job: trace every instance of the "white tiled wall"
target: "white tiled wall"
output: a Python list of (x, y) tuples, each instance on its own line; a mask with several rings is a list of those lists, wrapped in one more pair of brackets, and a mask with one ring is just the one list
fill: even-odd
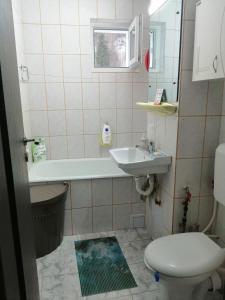
[(66, 203), (65, 218), (65, 235), (79, 234), (86, 233), (107, 231), (121, 229), (128, 229), (131, 227), (130, 220), (131, 215), (140, 214), (145, 215), (145, 204), (136, 193), (134, 186), (134, 180), (130, 177), (126, 177), (124, 178), (111, 178), (105, 179), (83, 180), (74, 181), (70, 182), (70, 189)]
[[(217, 217), (216, 224), (216, 233), (220, 238), (222, 242), (223, 247), (225, 243), (225, 221), (224, 223), (225, 217), (225, 208), (223, 205), (219, 204), (218, 205)], [(223, 93), (223, 94), (222, 113), (220, 126), (220, 130), (219, 143), (225, 143), (225, 87)]]
[(183, 33), (181, 72), (181, 83), (179, 107), (179, 123), (177, 147), (176, 176), (175, 182), (174, 207), (173, 228), (174, 232), (180, 231), (179, 224), (181, 222), (183, 210), (182, 202), (184, 198), (184, 186), (189, 185), (193, 198), (190, 204), (187, 217), (188, 221), (187, 226), (198, 224), (200, 231), (206, 226), (209, 221), (212, 214), (213, 198), (212, 182), (213, 178), (214, 160), (215, 152), (216, 148), (219, 143), (219, 135), (220, 123), (222, 112), (222, 101), (224, 81), (220, 80), (196, 82), (192, 82), (193, 49), (195, 17), (195, 0), (191, 1), (186, 0), (184, 8)]
[(147, 127), (149, 139), (155, 141), (156, 149), (164, 151), (169, 154), (172, 158), (172, 163), (168, 173), (158, 176), (159, 180), (160, 187), (158, 197), (161, 202), (160, 206), (156, 205), (153, 198), (150, 201), (150, 206), (146, 208), (150, 210), (150, 215), (149, 230), (153, 238), (155, 238), (172, 233), (173, 206), (173, 201), (175, 181), (176, 155), (177, 136), (178, 122), (178, 116), (176, 115), (167, 117), (155, 115), (151, 113), (148, 113), (148, 127)]
[[(53, 159), (108, 156), (108, 151), (99, 145), (99, 136), (104, 122), (108, 122), (112, 126), (113, 136), (113, 147), (135, 145), (146, 130), (146, 113), (137, 109), (135, 101), (147, 101), (148, 85), (148, 75), (143, 66), (135, 73), (91, 73), (90, 24), (90, 18), (121, 18), (129, 19), (143, 11), (145, 19), (145, 26), (149, 26), (147, 14), (148, 0), (28, 0), (22, 0), (24, 43), (24, 51), (30, 74), (30, 81), (27, 85), (30, 108), (31, 130), (31, 136), (45, 136), (48, 149), (48, 158)], [(145, 27), (145, 46), (148, 35)]]
[[(225, 128), (223, 120), (224, 109), (222, 109), (223, 80), (219, 80), (206, 82), (192, 82), (193, 47), (195, 15), (195, 6), (196, 0), (184, 0), (184, 8), (182, 41), (180, 89), (179, 94), (179, 109), (178, 114), (172, 117), (158, 117), (149, 113), (148, 118), (148, 136), (156, 142), (157, 147), (164, 150), (173, 156), (173, 161), (169, 173), (160, 178), (160, 197), (163, 204), (159, 207), (152, 202), (150, 207), (152, 215), (152, 220), (151, 224), (152, 236), (156, 237), (174, 232), (180, 231), (179, 223), (182, 221), (183, 207), (182, 203), (185, 195), (184, 186), (189, 185), (192, 196), (192, 200), (189, 207), (187, 218), (187, 227), (198, 224), (201, 231), (207, 223), (211, 217), (213, 200), (212, 193), (212, 185), (215, 150), (219, 142), (220, 121), (222, 118), (221, 137), (225, 142), (224, 136)], [(220, 208), (218, 222), (219, 228), (225, 228), (222, 218), (224, 215), (224, 210)]]

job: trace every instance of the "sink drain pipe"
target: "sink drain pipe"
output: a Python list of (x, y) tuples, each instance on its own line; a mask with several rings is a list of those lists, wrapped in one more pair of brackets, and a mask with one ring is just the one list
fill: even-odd
[(143, 179), (147, 178), (142, 176), (136, 177), (135, 176), (135, 180), (136, 188), (137, 192), (142, 196), (147, 197), (151, 195), (154, 190), (155, 184), (155, 180), (154, 175), (149, 175), (148, 174), (147, 179), (143, 184)]

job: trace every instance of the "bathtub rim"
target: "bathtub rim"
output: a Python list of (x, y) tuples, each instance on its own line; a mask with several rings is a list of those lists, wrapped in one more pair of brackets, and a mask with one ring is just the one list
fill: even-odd
[[(54, 182), (73, 181), (78, 180), (98, 179), (111, 178), (116, 178), (131, 177), (133, 176), (126, 173), (122, 170), (118, 168), (111, 158), (82, 158), (80, 159), (70, 159), (48, 160), (29, 164), (28, 170), (28, 174), (29, 182), (31, 184), (39, 183)], [(35, 173), (35, 167), (41, 164), (45, 164), (48, 163), (52, 164), (55, 163), (59, 163), (60, 160), (60, 162), (79, 161), (79, 162), (86, 161), (84, 162), (91, 161), (109, 161), (113, 163), (113, 168), (115, 167), (116, 172), (94, 175), (84, 175), (66, 176), (50, 177), (37, 176)]]

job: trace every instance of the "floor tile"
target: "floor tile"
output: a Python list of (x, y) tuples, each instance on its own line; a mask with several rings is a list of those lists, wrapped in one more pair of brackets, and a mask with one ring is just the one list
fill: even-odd
[[(95, 233), (91, 233), (64, 237), (62, 244), (53, 252), (37, 260), (38, 275), (39, 279), (41, 295), (41, 300), (49, 300), (54, 299), (58, 300), (87, 299), (91, 300), (100, 299), (108, 299), (133, 300), (131, 290), (127, 290), (115, 291), (108, 293), (95, 295), (87, 297), (81, 297), (79, 278), (76, 260), (74, 241), (79, 240), (91, 239), (110, 236), (116, 236), (126, 258), (129, 265), (139, 262), (142, 263), (141, 267), (143, 267), (143, 257), (144, 249), (150, 240), (145, 229), (139, 229), (137, 230), (123, 230)], [(145, 280), (143, 274), (137, 273), (136, 277), (138, 282)], [(142, 281), (140, 291), (145, 291), (144, 285)], [(140, 290), (136, 289), (136, 294)], [(147, 289), (149, 288), (146, 280)], [(136, 271), (135, 267), (132, 268)]]
[(162, 298), (162, 294), (161, 296), (159, 291), (150, 291), (152, 292), (148, 292), (139, 294), (133, 296), (133, 300), (165, 300)]
[(79, 280), (78, 275), (79, 274), (63, 274), (65, 275), (48, 276), (44, 277), (43, 280), (42, 288), (41, 293), (41, 300), (71, 300), (86, 299), (85, 297), (81, 297)]
[[(38, 259), (37, 262), (39, 285), (41, 300), (99, 300), (103, 299), (118, 300), (165, 300), (163, 293), (163, 289), (160, 284), (155, 282), (154, 275), (145, 265), (143, 260), (145, 247), (147, 246), (150, 241), (147, 231), (143, 229), (138, 229), (136, 230), (123, 230), (68, 236), (64, 237), (62, 244), (54, 251), (50, 254)], [(134, 288), (84, 297), (81, 296), (80, 285), (75, 252), (74, 241), (77, 240), (93, 239), (108, 236), (116, 236), (133, 275), (138, 286)], [(222, 294), (218, 293), (208, 293), (206, 300), (223, 300)]]
[(130, 289), (130, 291), (132, 295), (148, 292), (152, 291), (159, 290), (159, 286), (158, 283), (156, 283), (153, 275), (146, 267), (143, 261), (139, 263), (129, 265), (130, 268), (133, 275), (138, 286), (136, 288)]
[(148, 240), (139, 240), (135, 241), (122, 244), (121, 245), (124, 255), (127, 260), (128, 264), (132, 264), (140, 262), (143, 262), (144, 256), (144, 251), (149, 242)]

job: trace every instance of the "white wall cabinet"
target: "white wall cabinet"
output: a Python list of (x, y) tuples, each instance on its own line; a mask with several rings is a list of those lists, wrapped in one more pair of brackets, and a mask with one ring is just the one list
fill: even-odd
[(202, 0), (197, 2), (196, 7), (195, 41), (194, 48), (193, 78), (193, 81), (216, 79), (225, 77), (224, 69), (225, 61), (225, 15), (225, 0)]

